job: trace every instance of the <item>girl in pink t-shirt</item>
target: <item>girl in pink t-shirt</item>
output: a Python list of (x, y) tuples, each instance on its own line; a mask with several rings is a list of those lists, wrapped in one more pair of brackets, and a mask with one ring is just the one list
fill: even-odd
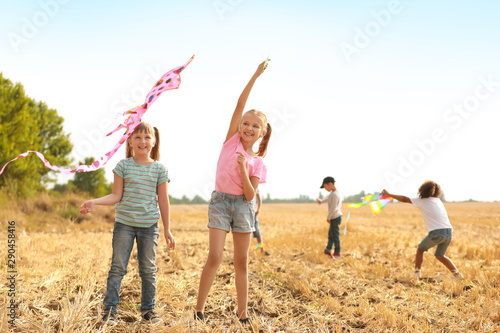
[[(215, 190), (212, 195), (209, 207), (209, 254), (201, 276), (195, 318), (199, 320), (204, 320), (204, 307), (218, 268), (222, 260), (224, 245), (227, 233), (233, 229), (235, 281), (238, 301), (237, 314), (240, 321), (246, 324), (249, 320), (247, 314), (248, 292), (248, 256), (252, 233), (254, 229), (254, 209), (253, 202), (259, 183), (265, 183), (267, 171), (262, 158), (265, 154), (271, 133), (271, 127), (267, 121), (267, 117), (261, 112), (256, 110), (252, 110), (242, 113), (251, 90), (256, 80), (264, 71), (267, 67), (267, 62), (263, 62), (259, 66), (239, 97), (220, 155), (217, 166)], [(261, 138), (257, 153), (253, 151), (253, 146)]]

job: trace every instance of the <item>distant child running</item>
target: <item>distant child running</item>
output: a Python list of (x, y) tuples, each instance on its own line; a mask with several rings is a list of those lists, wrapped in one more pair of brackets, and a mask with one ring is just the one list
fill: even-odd
[[(248, 295), (248, 258), (252, 232), (254, 231), (254, 218), (255, 214), (252, 202), (259, 184), (266, 181), (267, 170), (262, 158), (266, 153), (267, 147), (271, 133), (271, 128), (265, 115), (261, 111), (251, 110), (243, 114), (247, 99), (256, 80), (264, 71), (267, 66), (261, 63), (239, 97), (218, 161), (215, 185), (215, 190), (212, 194), (208, 212), (209, 218), (208, 226), (209, 230), (209, 254), (201, 276), (195, 318), (199, 320), (204, 320), (204, 307), (218, 268), (222, 260), (225, 240), (228, 232), (233, 230), (235, 281), (237, 296), (237, 315), (241, 323), (248, 323), (247, 311)], [(261, 138), (257, 153), (253, 151), (253, 145)]]
[[(265, 252), (263, 245), (263, 241), (261, 233), (260, 228), (258, 217), (259, 212), (262, 205), (262, 200), (259, 189), (257, 189), (255, 198), (254, 203), (255, 216), (255, 220), (254, 224), (255, 230), (253, 233), (253, 238), (257, 239), (257, 244), (255, 250), (259, 250), (266, 255), (270, 255), (266, 250)], [(254, 247), (251, 248), (254, 249)]]
[[(333, 177), (325, 177), (320, 188), (327, 190), (330, 194), (325, 200), (317, 199), (318, 204), (328, 202), (328, 213), (326, 222), (330, 224), (328, 235), (328, 240), (326, 248), (324, 251), (325, 255), (332, 259), (341, 259), (340, 233), (339, 228), (342, 218), (342, 214), (341, 210), (342, 200), (341, 196), (335, 185), (335, 181)], [(334, 245), (334, 250), (332, 255), (332, 249)]]
[(112, 194), (96, 199), (87, 201), (81, 205), (80, 212), (84, 214), (88, 213), (97, 205), (115, 205), (115, 219), (112, 244), (113, 250), (111, 266), (108, 274), (106, 294), (103, 303), (105, 307), (103, 322), (113, 325), (117, 322), (117, 308), (122, 280), (127, 271), (127, 267), (135, 240), (137, 244), (137, 256), (139, 268), (139, 274), (142, 280), (141, 315), (143, 319), (151, 323), (158, 323), (163, 321), (154, 310), (156, 294), (156, 266), (155, 261), (159, 235), (159, 226), (158, 221), (161, 213), (164, 229), (164, 236), (171, 249), (175, 249), (175, 241), (170, 231), (170, 206), (168, 194), (168, 185), (169, 179), (166, 167), (158, 162), (160, 139), (158, 129), (142, 121), (127, 140), (126, 159), (122, 159), (114, 169), (114, 181)]
[(441, 187), (436, 183), (432, 181), (425, 181), (418, 190), (419, 198), (409, 198), (405, 196), (392, 194), (384, 189), (381, 194), (389, 196), (401, 202), (410, 203), (419, 209), (421, 213), (429, 233), (418, 246), (415, 261), (415, 266), (414, 277), (420, 278), (424, 252), (437, 245), (437, 247), (434, 254), (437, 260), (446, 266), (453, 274), (454, 278), (464, 278), (450, 259), (444, 256), (452, 240), (453, 230), (443, 203), (439, 198), (442, 194)]

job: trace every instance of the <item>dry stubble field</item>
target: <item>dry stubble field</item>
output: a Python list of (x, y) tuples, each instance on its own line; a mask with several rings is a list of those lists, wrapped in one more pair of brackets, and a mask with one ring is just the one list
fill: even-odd
[[(425, 254), (421, 281), (411, 279), (415, 248), (427, 233), (417, 209), (402, 203), (390, 204), (381, 214), (370, 219), (349, 222), (346, 236), (341, 237), (343, 258), (339, 260), (328, 259), (323, 253), (327, 237), (326, 206), (314, 204), (264, 204), (260, 217), (261, 228), (269, 256), (256, 252), (249, 254), (249, 309), (253, 322), (251, 326), (241, 327), (235, 316), (236, 298), (232, 262), (232, 236), (228, 235), (223, 260), (207, 303), (205, 324), (192, 320), (200, 274), (208, 251), (207, 205), (172, 205), (172, 230), (177, 242), (176, 251), (168, 250), (162, 234), (157, 256), (157, 309), (166, 323), (152, 328), (140, 321), (140, 286), (135, 249), (122, 285), (119, 324), (113, 328), (100, 325), (101, 307), (111, 253), (112, 223), (112, 207), (98, 207), (96, 212), (80, 221), (52, 220), (50, 211), (56, 204), (45, 197), (42, 202), (26, 204), (22, 207), (3, 207), (0, 212), (3, 238), (1, 242), (2, 271), (6, 273), (7, 243), (7, 220), (16, 220), (17, 260), (16, 300), (18, 304), (16, 325), (13, 329), (7, 323), (8, 282), (2, 278), (1, 331), (21, 332), (322, 332), (500, 332), (500, 203), (446, 203), (455, 234), (448, 255), (464, 275), (464, 280), (453, 280), (449, 272), (429, 252)], [(372, 216), (367, 207), (352, 210), (351, 218)], [(82, 201), (71, 197), (68, 204), (77, 206)], [(349, 210), (344, 207), (344, 217)]]

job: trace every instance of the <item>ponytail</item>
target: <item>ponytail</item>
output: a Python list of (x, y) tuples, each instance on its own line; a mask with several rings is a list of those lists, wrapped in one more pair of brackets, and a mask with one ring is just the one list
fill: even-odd
[(258, 149), (257, 155), (263, 157), (265, 156), (267, 152), (267, 148), (272, 131), (271, 125), (268, 122), (267, 124), (266, 133), (262, 139), (259, 145), (259, 151)]
[(126, 146), (126, 158), (129, 158), (134, 156), (133, 150), (130, 144), (129, 140), (133, 133), (131, 133), (131, 135), (127, 138), (126, 143), (127, 143)]
[(158, 161), (160, 157), (160, 149), (159, 151), (160, 145), (160, 136), (159, 131), (157, 127), (152, 128), (154, 129), (155, 144), (152, 149), (150, 155), (150, 157), (154, 160)]

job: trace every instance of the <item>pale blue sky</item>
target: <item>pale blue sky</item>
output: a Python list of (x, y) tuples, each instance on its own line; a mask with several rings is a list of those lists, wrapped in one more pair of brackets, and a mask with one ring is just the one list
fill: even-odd
[[(41, 1), (2, 2), (0, 17), (0, 69), (7, 78), (23, 84), (29, 96), (44, 101), (65, 119), (65, 129), (75, 146), (74, 158), (97, 157), (108, 151), (119, 137), (101, 137), (117, 125), (119, 113), (142, 103), (147, 92), (156, 80), (167, 71), (184, 63), (195, 53), (195, 59), (183, 73), (181, 88), (164, 94), (146, 113), (144, 120), (159, 128), (162, 135), (161, 161), (167, 165), (171, 176), (170, 193), (177, 197), (199, 194), (207, 198), (212, 189), (218, 155), (238, 96), (258, 64), (270, 54), (272, 60), (268, 70), (257, 82), (246, 106), (266, 112), (274, 129), (266, 159), (269, 171), (267, 184), (261, 186), (262, 193), (276, 197), (317, 196), (322, 179), (329, 174), (337, 179), (337, 186), (344, 195), (384, 189), (413, 197), (423, 180), (433, 179), (442, 185), (448, 200), (498, 200), (500, 158), (498, 153), (500, 113), (500, 47), (498, 40), (500, 4), (489, 1), (285, 1), (216, 0), (199, 1)], [(105, 168), (108, 179), (112, 179), (112, 169), (125, 152), (119, 151)]]

